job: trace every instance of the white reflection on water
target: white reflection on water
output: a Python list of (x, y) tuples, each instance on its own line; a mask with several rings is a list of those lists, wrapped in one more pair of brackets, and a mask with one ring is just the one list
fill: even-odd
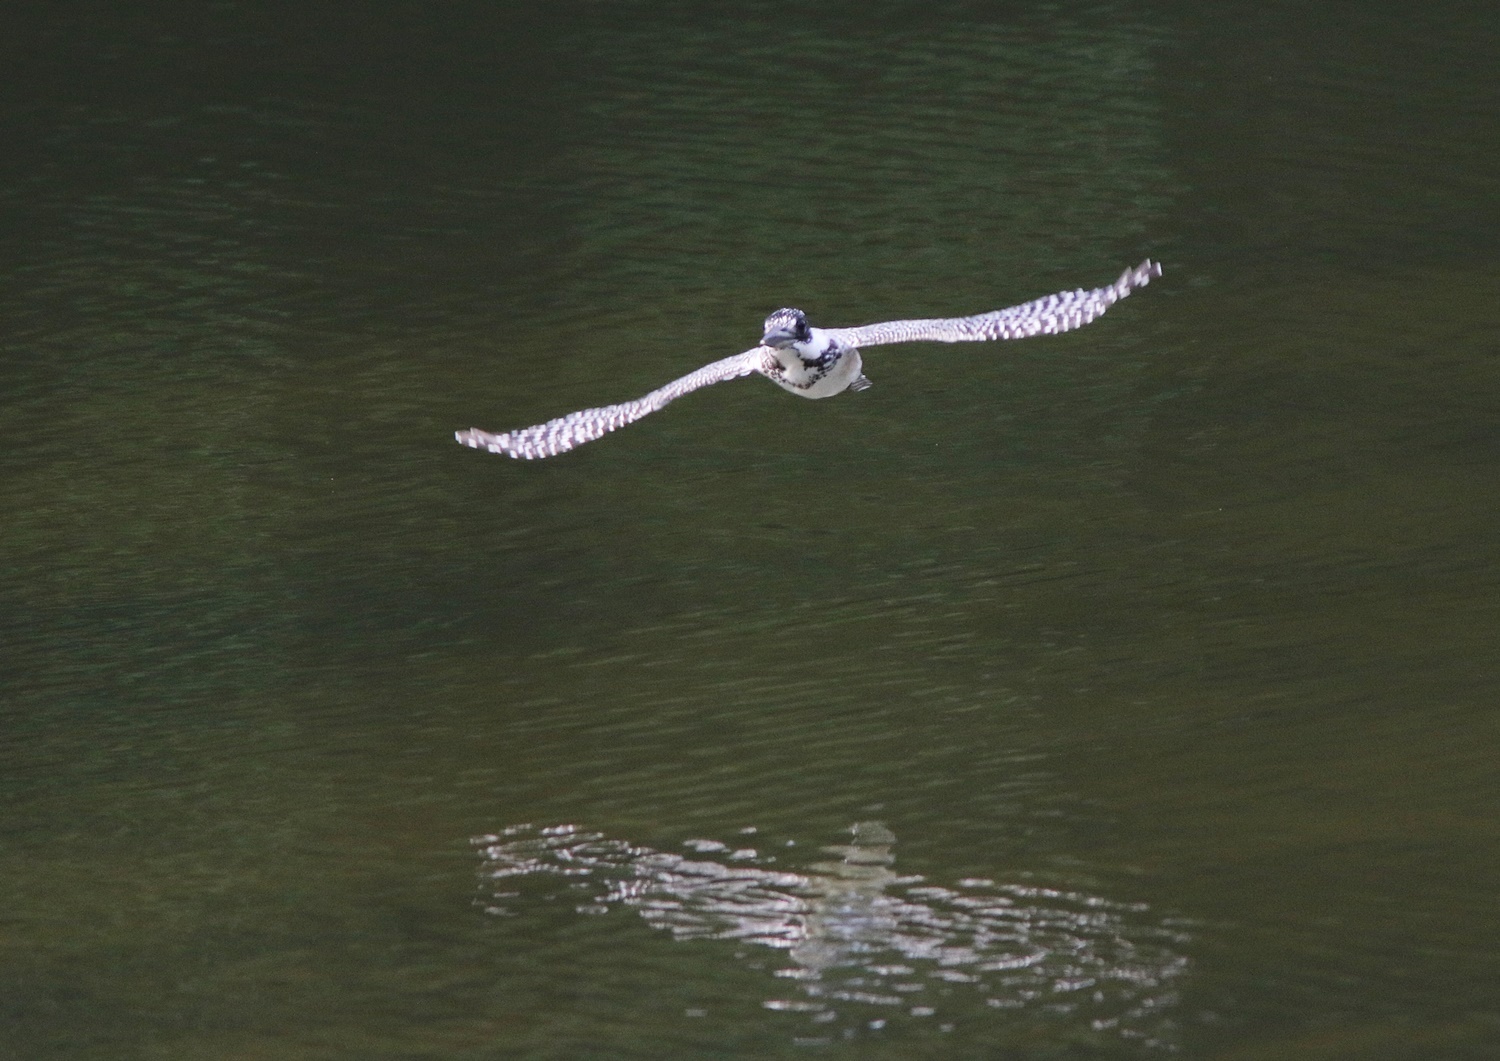
[(561, 884), (583, 915), (627, 907), (679, 940), (730, 940), (785, 951), (791, 962), (775, 974), (797, 985), (762, 1001), (766, 1009), (807, 1013), (819, 1025), (849, 1018), (876, 1029), (895, 1017), (945, 1021), (944, 1003), (964, 994), (1017, 1017), (1067, 1024), (1090, 1038), (1119, 1038), (1170, 1050), (1175, 1042), (1176, 982), (1189, 964), (1181, 951), (1187, 935), (1152, 915), (1145, 904), (1120, 902), (1081, 892), (971, 878), (947, 888), (894, 872), (894, 834), (880, 822), (853, 825), (851, 843), (821, 848), (827, 857), (796, 871), (774, 867), (777, 857), (711, 840), (687, 841), (682, 854), (653, 850), (569, 825), (546, 827), (519, 825), (473, 841), (482, 853), (486, 910), (497, 915), (517, 915), (534, 889)]

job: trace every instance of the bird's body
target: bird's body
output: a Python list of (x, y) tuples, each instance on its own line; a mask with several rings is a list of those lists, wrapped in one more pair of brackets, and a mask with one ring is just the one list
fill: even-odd
[(761, 349), (769, 352), (762, 357), (761, 372), (778, 385), (799, 396), (815, 399), (830, 397), (847, 389), (862, 390), (871, 384), (861, 373), (862, 361), (857, 346), (838, 340), (828, 331), (810, 326), (799, 309), (781, 309), (766, 318)]
[(471, 447), (528, 459), (554, 456), (632, 422), (701, 387), (757, 372), (792, 393), (815, 400), (871, 386), (862, 372), (861, 347), (916, 341), (955, 342), (1021, 338), (1073, 330), (1093, 321), (1116, 302), (1161, 274), (1160, 264), (1147, 260), (1105, 287), (1062, 292), (1009, 308), (968, 317), (900, 320), (849, 328), (824, 329), (811, 326), (800, 309), (775, 310), (765, 321), (762, 343), (742, 353), (711, 363), (632, 402), (575, 412), (539, 425), (497, 435), (474, 428), (455, 433), (456, 441)]

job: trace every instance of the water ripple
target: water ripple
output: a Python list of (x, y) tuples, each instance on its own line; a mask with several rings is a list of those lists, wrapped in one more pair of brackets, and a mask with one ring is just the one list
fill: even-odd
[[(771, 854), (761, 847), (744, 846), (756, 830), (746, 830), (739, 846), (712, 839), (686, 840), (681, 852), (657, 850), (571, 824), (550, 826), (518, 825), (473, 840), (482, 857), (482, 905), (496, 916), (524, 917), (537, 902), (565, 901), (581, 916), (628, 910), (679, 941), (726, 941), (779, 951), (785, 958), (760, 1005), (770, 1011), (805, 1015), (823, 1034), (885, 1028), (893, 1021), (930, 1020), (951, 1031), (955, 1009), (975, 1002), (1011, 1013), (1017, 1022), (1059, 1022), (1147, 1047), (1173, 1048), (1179, 983), (1190, 966), (1182, 950), (1190, 938), (1144, 905), (1024, 879), (996, 880), (974, 876), (943, 885), (895, 870), (894, 833), (879, 821), (853, 825), (849, 843), (822, 847), (812, 860)], [(734, 957), (745, 962), (752, 952), (738, 950)]]

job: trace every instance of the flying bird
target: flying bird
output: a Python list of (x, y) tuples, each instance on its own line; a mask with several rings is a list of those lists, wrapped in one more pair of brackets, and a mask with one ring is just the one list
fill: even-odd
[(1159, 264), (1148, 259), (1104, 287), (1060, 292), (1011, 307), (967, 317), (899, 320), (848, 328), (824, 329), (810, 325), (801, 309), (780, 308), (766, 318), (760, 344), (744, 352), (710, 363), (633, 401), (573, 412), (542, 424), (497, 434), (474, 428), (456, 432), (455, 439), (464, 445), (517, 458), (533, 459), (556, 456), (659, 410), (679, 397), (706, 386), (757, 372), (794, 394), (811, 399), (827, 398), (846, 391), (861, 391), (872, 385), (864, 375), (860, 349), (879, 345), (923, 341), (947, 343), (1021, 338), (1062, 333), (1079, 328), (1101, 316), (1112, 305), (1163, 272)]

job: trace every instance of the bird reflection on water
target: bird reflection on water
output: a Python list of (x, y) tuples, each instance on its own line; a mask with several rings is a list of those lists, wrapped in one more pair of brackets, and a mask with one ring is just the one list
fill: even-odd
[(799, 870), (783, 868), (777, 856), (712, 840), (688, 840), (682, 854), (642, 847), (571, 825), (544, 827), (519, 825), (473, 840), (482, 855), (483, 907), (495, 915), (520, 915), (537, 895), (572, 898), (578, 914), (598, 914), (625, 907), (678, 940), (729, 940), (784, 951), (791, 962), (775, 974), (798, 985), (798, 992), (779, 991), (762, 1002), (766, 1009), (806, 1014), (818, 1025), (848, 1019), (876, 1029), (897, 1018), (946, 1022), (944, 1002), (966, 993), (1021, 1019), (1063, 1020), (1088, 1027), (1094, 1034), (1170, 1049), (1175, 1036), (1176, 983), (1187, 969), (1182, 928), (1152, 916), (1146, 904), (1122, 902), (1071, 890), (969, 878), (947, 888), (895, 871), (894, 833), (879, 821), (854, 824), (849, 842), (819, 849), (824, 856)]

